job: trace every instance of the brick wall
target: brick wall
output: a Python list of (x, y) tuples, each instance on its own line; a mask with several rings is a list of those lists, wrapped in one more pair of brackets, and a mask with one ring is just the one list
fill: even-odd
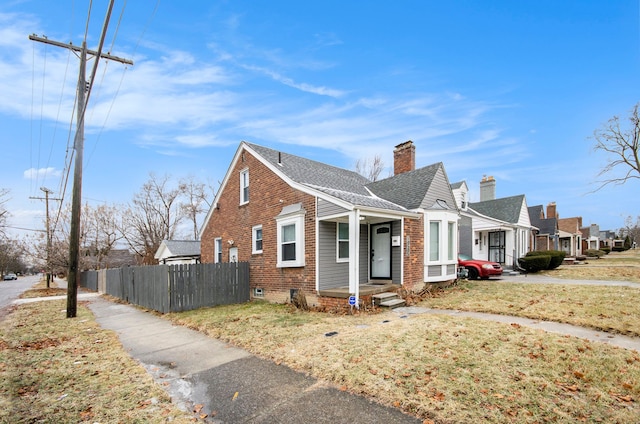
[[(288, 299), (290, 288), (303, 289), (307, 294), (315, 295), (315, 197), (292, 188), (258, 160), (245, 150), (230, 173), (230, 177), (219, 198), (219, 209), (214, 210), (206, 227), (203, 232), (201, 242), (201, 262), (214, 262), (214, 238), (222, 237), (223, 262), (229, 261), (229, 239), (234, 241), (233, 247), (238, 247), (238, 261), (250, 261), (250, 288), (263, 288), (265, 298), (274, 301), (284, 301)], [(305, 267), (287, 268), (277, 268), (277, 226), (275, 218), (281, 211), (283, 207), (300, 202), (306, 211), (304, 228), (305, 236)], [(249, 168), (249, 203), (240, 206), (240, 172)], [(263, 237), (263, 254), (252, 254), (252, 228), (257, 225), (262, 225)]]
[(417, 219), (405, 219), (405, 231), (404, 235), (405, 241), (405, 250), (407, 247), (406, 239), (409, 238), (410, 242), (408, 247), (410, 255), (408, 258), (406, 255), (406, 249), (403, 254), (405, 262), (404, 267), (404, 278), (403, 285), (406, 290), (415, 292), (421, 290), (424, 286), (424, 215)]

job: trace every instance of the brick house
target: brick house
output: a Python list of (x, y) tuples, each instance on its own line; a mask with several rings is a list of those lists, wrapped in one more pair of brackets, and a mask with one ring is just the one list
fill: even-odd
[(329, 306), (344, 303), (342, 292), (362, 300), (378, 286), (401, 288), (411, 291), (421, 290), (425, 283), (450, 281), (456, 278), (458, 212), (442, 162), (415, 170), (415, 146), (410, 140), (395, 147), (394, 154), (394, 176), (373, 183), (357, 173), (247, 142), (240, 143), (200, 232), (202, 262), (248, 261), (251, 267), (250, 284), (253, 296), (277, 302), (287, 301), (295, 290), (303, 290), (310, 304)]

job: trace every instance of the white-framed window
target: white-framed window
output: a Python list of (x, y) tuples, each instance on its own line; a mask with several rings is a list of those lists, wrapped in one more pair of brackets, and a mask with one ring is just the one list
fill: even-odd
[(429, 261), (440, 261), (440, 221), (429, 221)]
[(455, 250), (456, 242), (455, 244), (456, 236), (456, 222), (448, 222), (448, 226), (447, 239), (448, 237), (447, 246), (447, 259), (452, 261), (455, 257)]
[(336, 227), (337, 235), (336, 233), (337, 253), (337, 262), (348, 262), (349, 258), (349, 224), (339, 222)]
[(214, 241), (214, 263), (222, 263), (222, 238), (215, 238)]
[(263, 252), (263, 236), (262, 225), (257, 225), (252, 228), (252, 254), (259, 254)]
[(277, 267), (301, 267), (305, 265), (305, 261), (304, 254), (305, 250), (304, 227), (304, 210), (300, 209), (300, 205), (292, 205), (298, 208), (300, 212), (295, 214), (281, 214), (282, 217), (277, 218)]
[(246, 169), (240, 172), (240, 205), (245, 204), (249, 202), (249, 171), (250, 170)]

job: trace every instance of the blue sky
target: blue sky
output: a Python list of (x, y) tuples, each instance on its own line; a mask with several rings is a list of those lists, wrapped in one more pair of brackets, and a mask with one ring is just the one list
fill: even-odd
[[(593, 151), (592, 133), (614, 115), (625, 117), (640, 97), (640, 2), (636, 0), (592, 1), (316, 1), (242, 1), (125, 2), (117, 0), (104, 49), (135, 62), (134, 67), (101, 60), (87, 112), (83, 200), (92, 204), (127, 204), (152, 173), (179, 178), (189, 176), (215, 184), (222, 178), (241, 139), (353, 170), (356, 161), (380, 155), (391, 172), (393, 146), (410, 139), (416, 144), (418, 167), (442, 161), (451, 182), (466, 180), (471, 190), (471, 201), (479, 200), (479, 180), (486, 174), (497, 178), (497, 197), (525, 194), (529, 206), (557, 202), (560, 217), (582, 216), (584, 224), (613, 230), (623, 226), (625, 217), (640, 215), (639, 183), (635, 181), (594, 192), (598, 173), (608, 157)], [(54, 197), (70, 198), (70, 188), (62, 194), (66, 165), (79, 60), (67, 50), (28, 40), (29, 33), (80, 45), (85, 31), (89, 2), (8, 0), (0, 4), (0, 136), (3, 160), (0, 188), (10, 188), (10, 225), (21, 228), (43, 228), (44, 202), (28, 198), (43, 196), (40, 187), (52, 188)], [(88, 47), (96, 50), (108, 2), (95, 0), (88, 29)]]

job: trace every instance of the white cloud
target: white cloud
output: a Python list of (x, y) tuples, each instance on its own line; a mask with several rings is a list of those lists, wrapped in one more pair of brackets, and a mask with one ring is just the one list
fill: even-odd
[(30, 180), (43, 180), (47, 179), (58, 178), (62, 175), (62, 171), (56, 169), (52, 167), (48, 167), (46, 168), (38, 168), (40, 169), (33, 168), (27, 169), (23, 174), (25, 179)]

